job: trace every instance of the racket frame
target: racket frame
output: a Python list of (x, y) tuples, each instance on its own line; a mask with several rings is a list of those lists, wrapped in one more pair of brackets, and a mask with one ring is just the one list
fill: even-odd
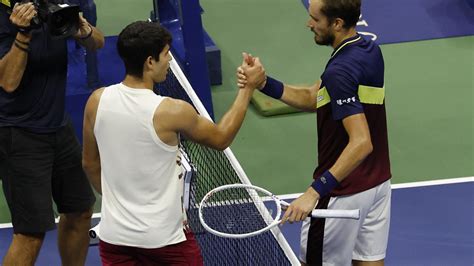
[[(204, 196), (199, 205), (198, 214), (201, 225), (209, 232), (220, 237), (231, 238), (245, 238), (255, 236), (270, 230), (281, 223), (281, 205), (288, 206), (291, 204), (280, 199), (269, 191), (263, 188), (248, 184), (228, 184), (213, 189)], [(202, 209), (206, 200), (215, 193), (224, 190), (231, 188), (246, 188), (251, 196), (256, 192), (250, 193), (249, 190), (253, 190), (262, 192), (268, 196), (262, 198), (262, 201), (271, 201), (275, 202), (277, 212), (274, 219), (269, 212), (263, 203), (259, 202), (253, 202), (265, 221), (274, 220), (263, 228), (252, 232), (239, 234), (233, 234), (221, 232), (214, 229), (207, 225), (203, 216)], [(359, 220), (360, 216), (360, 209), (348, 210), (314, 209), (310, 215), (315, 218), (335, 218)], [(260, 197), (258, 194), (254, 196)]]
[(237, 234), (230, 234), (217, 231), (208, 226), (205, 221), (203, 215), (202, 209), (205, 201), (216, 192), (232, 188), (240, 188), (251, 189), (265, 193), (269, 197), (265, 197), (265, 200), (273, 200), (275, 203), (277, 212), (275, 217), (281, 217), (281, 200), (277, 197), (267, 190), (257, 186), (246, 184), (228, 184), (213, 189), (206, 194), (201, 201), (199, 205), (198, 214), (201, 225), (209, 232), (213, 234), (221, 237), (230, 238), (245, 238), (253, 236), (258, 235), (267, 231), (278, 225), (280, 221), (273, 218), (264, 205), (256, 202), (253, 202), (260, 213), (264, 218), (265, 221), (269, 221), (266, 219), (273, 219), (273, 221), (265, 227), (256, 231), (247, 233)]

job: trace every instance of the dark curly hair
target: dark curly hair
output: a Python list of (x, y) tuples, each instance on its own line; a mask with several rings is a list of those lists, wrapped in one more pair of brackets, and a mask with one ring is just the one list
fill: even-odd
[(144, 21), (138, 21), (132, 23), (122, 30), (118, 37), (117, 46), (117, 50), (125, 65), (126, 74), (138, 77), (143, 77), (143, 67), (144, 63), (149, 56), (152, 56), (155, 60), (159, 61), (159, 55), (166, 45), (170, 45), (172, 40), (171, 34), (163, 27), (159, 23), (155, 23)]

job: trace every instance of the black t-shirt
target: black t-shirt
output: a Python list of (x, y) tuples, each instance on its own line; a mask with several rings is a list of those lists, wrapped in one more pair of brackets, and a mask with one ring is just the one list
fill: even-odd
[[(18, 88), (12, 93), (7, 93), (2, 87), (0, 90), (0, 127), (12, 126), (26, 129), (33, 132), (42, 133), (54, 132), (60, 127), (64, 126), (66, 122), (65, 105), (65, 98), (67, 71), (67, 43), (65, 39), (53, 40), (48, 33), (47, 25), (43, 23), (40, 28), (32, 31), (32, 37), (29, 47), (30, 51), (28, 57), (26, 68)], [(16, 28), (9, 20), (9, 15), (4, 8), (0, 8), (0, 58), (3, 58), (11, 49), (17, 34)]]

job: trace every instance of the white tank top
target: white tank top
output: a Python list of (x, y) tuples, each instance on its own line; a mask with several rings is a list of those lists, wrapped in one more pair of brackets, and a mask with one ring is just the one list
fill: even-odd
[(156, 109), (165, 97), (159, 96), (147, 89), (133, 89), (121, 84), (115, 84), (104, 89), (98, 107), (94, 129), (100, 155), (101, 165), (102, 205), (99, 235), (100, 239), (111, 244), (147, 248), (157, 248), (181, 242), (186, 240), (183, 230), (183, 211), (182, 204), (183, 180), (178, 177), (182, 170), (177, 164), (178, 146), (170, 146), (161, 141), (155, 131), (153, 124), (153, 117)]

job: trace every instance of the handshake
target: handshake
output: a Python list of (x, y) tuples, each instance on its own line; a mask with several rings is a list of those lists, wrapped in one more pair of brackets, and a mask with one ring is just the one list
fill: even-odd
[(237, 84), (239, 88), (262, 89), (265, 85), (267, 77), (266, 76), (265, 70), (258, 57), (254, 57), (244, 52), (243, 54), (243, 60), (241, 66), (238, 67), (236, 72), (237, 80)]
[(266, 95), (271, 97), (275, 99), (281, 99), (283, 95), (284, 89), (284, 84), (277, 80), (267, 76), (263, 67), (258, 57), (253, 57), (249, 54), (243, 52), (243, 60), (242, 65), (237, 68), (237, 84), (239, 88), (245, 88), (245, 87), (254, 89), (256, 88)]

